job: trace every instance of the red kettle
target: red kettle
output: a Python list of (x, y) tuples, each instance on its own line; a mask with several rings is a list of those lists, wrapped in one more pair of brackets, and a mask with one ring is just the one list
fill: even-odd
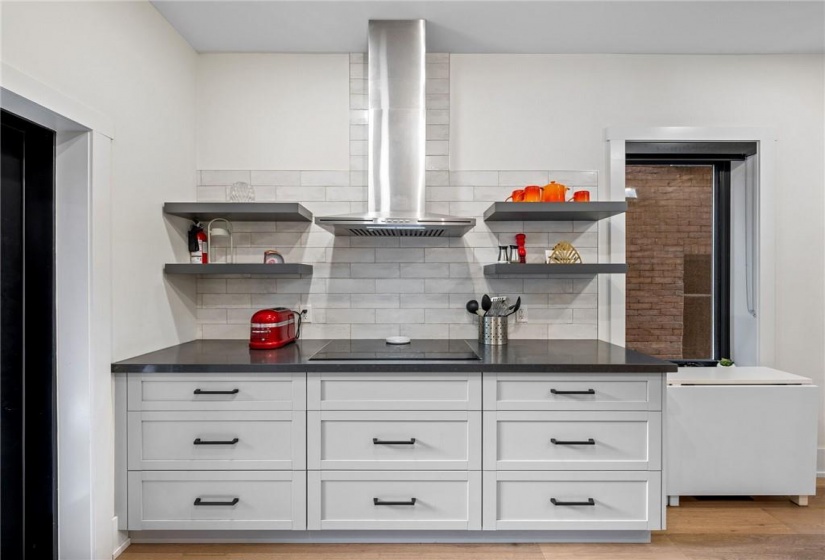
[(301, 319), (301, 313), (286, 308), (280, 307), (271, 309), (266, 309), (255, 312), (251, 318), (250, 339), (249, 348), (254, 349), (259, 349), (263, 350), (280, 348), (298, 339), (300, 335)]

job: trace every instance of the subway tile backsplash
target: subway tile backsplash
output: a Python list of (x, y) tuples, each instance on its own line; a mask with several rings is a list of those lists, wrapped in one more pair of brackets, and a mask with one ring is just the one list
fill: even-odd
[[(527, 278), (484, 278), (482, 266), (496, 261), (499, 245), (515, 244), (514, 235), (527, 233), (528, 262), (544, 262), (544, 251), (563, 239), (574, 243), (585, 262), (597, 262), (598, 248), (597, 222), (483, 222), (483, 212), (494, 202), (504, 200), (514, 188), (556, 180), (574, 188), (591, 190), (591, 200), (597, 200), (598, 177), (596, 171), (544, 170), (449, 170), (449, 55), (433, 53), (427, 55), (426, 193), (428, 211), (476, 218), (477, 226), (462, 238), (373, 238), (337, 237), (312, 223), (234, 222), (235, 262), (262, 262), (264, 249), (278, 249), (288, 261), (314, 265), (313, 275), (307, 278), (253, 277), (199, 278), (197, 284), (197, 319), (200, 338), (248, 338), (250, 315), (260, 308), (277, 306), (294, 307), (312, 305), (313, 322), (303, 326), (303, 338), (382, 338), (396, 334), (418, 338), (473, 338), (477, 335), (476, 318), (464, 310), (468, 299), (480, 299), (483, 293), (522, 297), (529, 323), (510, 324), (510, 338), (597, 338), (597, 278), (560, 279), (539, 276)], [(300, 202), (317, 216), (365, 211), (367, 198), (367, 67), (364, 53), (353, 53), (350, 57), (350, 169), (321, 171), (291, 170), (200, 170), (197, 201), (227, 201), (230, 184), (240, 180), (254, 185), (256, 202)], [(228, 249), (216, 243), (209, 256), (216, 262), (225, 261)]]

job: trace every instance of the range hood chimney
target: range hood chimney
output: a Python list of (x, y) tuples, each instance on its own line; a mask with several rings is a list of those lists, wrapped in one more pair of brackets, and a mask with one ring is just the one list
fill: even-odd
[(426, 65), (425, 20), (371, 20), (369, 24), (368, 43), (369, 132), (368, 147), (368, 208), (366, 213), (316, 218), (315, 223), (339, 235), (374, 237), (461, 237), (475, 225), (475, 219), (427, 213), (425, 207), (425, 159), (426, 113), (425, 97)]

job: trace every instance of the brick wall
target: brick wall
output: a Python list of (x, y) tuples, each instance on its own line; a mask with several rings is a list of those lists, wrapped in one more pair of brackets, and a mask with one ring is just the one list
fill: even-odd
[[(662, 358), (694, 358), (711, 357), (710, 317), (710, 267), (713, 225), (712, 208), (712, 168), (707, 166), (629, 166), (626, 171), (626, 185), (637, 189), (638, 199), (629, 201), (627, 217), (627, 305), (626, 344), (630, 348)], [(690, 290), (685, 290), (686, 274)]]

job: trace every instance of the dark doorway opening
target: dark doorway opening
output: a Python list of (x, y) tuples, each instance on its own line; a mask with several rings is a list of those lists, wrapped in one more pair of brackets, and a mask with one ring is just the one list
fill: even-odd
[(3, 237), (0, 245), (0, 396), (0, 529), (2, 538), (0, 557), (12, 559), (40, 559), (57, 558), (57, 452), (55, 347), (55, 132), (2, 110), (0, 114), (0, 231)]
[(743, 160), (755, 154), (758, 146), (753, 142), (629, 142), (626, 147), (626, 184), (636, 196), (628, 199), (627, 230), (627, 258), (629, 267), (627, 281), (627, 345), (632, 348), (674, 361), (700, 362), (731, 358), (731, 162)]

